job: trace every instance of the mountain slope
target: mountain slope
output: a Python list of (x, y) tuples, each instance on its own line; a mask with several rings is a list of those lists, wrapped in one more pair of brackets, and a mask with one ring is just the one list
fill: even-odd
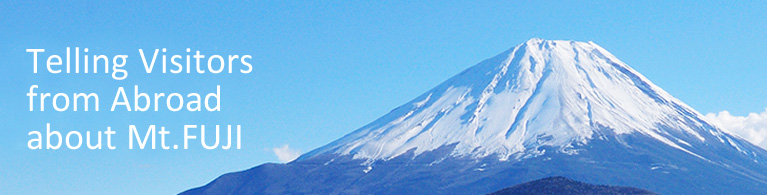
[[(416, 155), (452, 143), (459, 143), (453, 155), (479, 157), (497, 155), (504, 160), (522, 152), (529, 154), (539, 146), (556, 146), (565, 152), (574, 144), (585, 144), (595, 136), (595, 126), (606, 126), (616, 134), (640, 133), (654, 138), (678, 149), (697, 155), (689, 151), (689, 143), (702, 142), (706, 139), (691, 128), (707, 125), (701, 120), (702, 116), (655, 85), (597, 45), (589, 43), (533, 39), (523, 44), (475, 66), (454, 77), (408, 104), (397, 109), (376, 121), (330, 144), (301, 157), (306, 160), (316, 154), (330, 152), (344, 155), (353, 154), (355, 158), (363, 158), (371, 161), (395, 157), (415, 148)], [(712, 128), (709, 133), (712, 139), (729, 142), (718, 129)], [(668, 132), (658, 131), (658, 126), (667, 126)]]
[(613, 195), (653, 195), (654, 193), (649, 191), (631, 187), (623, 187), (599, 185), (595, 185), (576, 181), (563, 177), (550, 177), (519, 184), (487, 195), (534, 195), (539, 194), (543, 195), (550, 194), (564, 195), (573, 194), (590, 194)]
[(703, 120), (703, 116), (649, 81), (643, 76), (594, 43), (532, 39), (466, 70), (413, 100), (365, 126), (329, 144), (314, 150), (287, 164), (265, 164), (246, 171), (224, 175), (207, 185), (187, 192), (191, 194), (292, 193), (467, 193), (471, 194), (491, 192), (521, 182), (553, 175), (560, 175), (586, 182), (639, 187), (662, 193), (767, 193), (767, 152), (737, 137), (725, 133)]

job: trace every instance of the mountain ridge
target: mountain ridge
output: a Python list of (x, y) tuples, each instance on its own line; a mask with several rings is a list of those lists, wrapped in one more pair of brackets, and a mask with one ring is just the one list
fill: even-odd
[(287, 193), (362, 194), (482, 194), (534, 179), (557, 175), (585, 182), (638, 187), (665, 194), (767, 194), (767, 152), (740, 138), (724, 132), (704, 120), (702, 115), (671, 95), (593, 42), (559, 41), (532, 39), (496, 56), (478, 63), (380, 118), (324, 146), (309, 152), (286, 164), (266, 164), (243, 171), (223, 175), (207, 185), (187, 191), (182, 194), (283, 194)]
[(513, 195), (556, 194), (562, 195), (567, 194), (591, 194), (614, 195), (636, 195), (640, 194), (645, 195), (655, 195), (656, 193), (645, 190), (632, 187), (597, 185), (585, 183), (569, 179), (569, 178), (558, 176), (554, 176), (518, 184), (486, 195)]
[[(345, 155), (351, 154), (358, 158), (369, 159), (368, 162), (395, 157), (415, 148), (418, 154), (447, 144), (458, 143), (458, 150), (454, 155), (471, 155), (477, 158), (499, 153), (502, 160), (528, 148), (530, 142), (538, 140), (527, 135), (550, 136), (555, 143), (548, 144), (567, 148), (568, 144), (588, 142), (592, 135), (591, 126), (598, 125), (607, 126), (620, 133), (640, 132), (693, 155), (700, 156), (683, 147), (694, 140), (665, 136), (653, 131), (658, 124), (674, 126), (701, 141), (705, 140), (700, 134), (674, 121), (689, 120), (698, 126), (711, 125), (702, 120), (702, 115), (661, 89), (593, 42), (549, 41), (535, 38), (468, 69), (381, 118), (334, 142), (301, 156), (298, 160), (310, 158), (317, 153), (332, 152)], [(635, 91), (625, 91), (617, 97), (609, 95), (622, 91), (616, 90), (606, 92), (594, 89), (605, 87), (618, 88), (610, 81), (617, 81), (624, 85), (633, 85)], [(559, 126), (569, 126), (569, 129), (550, 130), (558, 127), (544, 126), (550, 121), (560, 122)], [(720, 129), (712, 128), (712, 133), (717, 139), (724, 140), (719, 135), (724, 134)], [(561, 113), (556, 113), (546, 108), (563, 109)], [(633, 95), (645, 95), (644, 99), (627, 97)], [(663, 110), (658, 112), (645, 112), (641, 109)], [(596, 65), (589, 67), (580, 61)], [(682, 115), (672, 119), (666, 116)], [(546, 128), (546, 132), (534, 132)], [(610, 109), (625, 109), (619, 112)], [(631, 106), (630, 102), (641, 102)], [(674, 113), (681, 110), (685, 113)]]

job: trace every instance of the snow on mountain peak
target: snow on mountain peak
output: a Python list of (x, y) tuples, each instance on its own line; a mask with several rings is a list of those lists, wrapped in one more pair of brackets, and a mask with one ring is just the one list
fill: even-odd
[(380, 118), (324, 146), (303, 155), (296, 160), (285, 164), (268, 163), (243, 171), (223, 175), (207, 185), (184, 192), (184, 194), (481, 194), (515, 184), (553, 175), (561, 175), (584, 181), (621, 186), (628, 185), (645, 188), (664, 194), (767, 194), (767, 152), (743, 139), (725, 133), (704, 120), (702, 115), (670, 95), (593, 42), (558, 41), (531, 39), (496, 56), (478, 63)]
[(711, 127), (704, 131), (700, 127), (709, 127), (700, 114), (669, 94), (605, 50), (593, 42), (546, 40), (534, 38), (494, 57), (483, 61), (453, 77), (408, 103), (403, 105), (371, 123), (329, 144), (304, 155), (298, 160), (307, 159), (320, 154), (352, 155), (356, 159), (366, 159), (368, 164), (378, 160), (387, 160), (409, 152), (419, 154), (455, 143), (451, 156), (478, 158), (494, 155), (500, 160), (535, 156), (547, 152), (540, 147), (551, 147), (562, 153), (572, 154), (579, 153), (575, 146), (588, 144), (592, 139), (605, 139), (604, 135), (639, 133), (700, 158), (704, 158), (691, 151), (691, 144), (704, 142), (707, 138), (716, 138), (723, 143), (728, 140), (719, 129)]

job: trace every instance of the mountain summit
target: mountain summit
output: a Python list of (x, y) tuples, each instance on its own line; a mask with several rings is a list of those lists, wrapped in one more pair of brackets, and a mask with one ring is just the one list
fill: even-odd
[(560, 175), (591, 183), (639, 187), (666, 194), (732, 194), (767, 194), (767, 152), (738, 137), (728, 134), (706, 122), (701, 114), (667, 93), (601, 47), (592, 42), (560, 41), (532, 39), (489, 59), (485, 60), (455, 76), (406, 104), (365, 126), (329, 144), (314, 150), (287, 164), (265, 164), (242, 172), (226, 174), (205, 186), (184, 192), (190, 194), (273, 193), (381, 193), (386, 194), (417, 193), (477, 194), (490, 192), (536, 178)]
[(494, 156), (501, 160), (535, 156), (544, 153), (541, 146), (551, 146), (558, 152), (578, 154), (574, 146), (587, 144), (591, 139), (607, 139), (606, 135), (639, 133), (674, 148), (699, 157), (690, 143), (701, 143), (707, 140), (702, 134), (709, 134), (708, 138), (725, 142), (739, 148), (739, 143), (727, 139), (723, 132), (715, 128), (700, 133), (694, 129), (708, 124), (701, 120), (703, 116), (673, 97), (606, 51), (592, 42), (554, 41), (531, 39), (523, 44), (485, 61), (452, 78), (407, 104), (398, 108), (372, 123), (326, 146), (302, 156), (299, 160), (309, 159), (319, 154), (332, 153), (343, 155), (353, 155), (355, 159), (368, 159), (369, 164), (376, 160), (388, 160), (412, 150), (416, 155), (450, 144), (457, 144), (450, 155), (457, 156), (481, 157)]

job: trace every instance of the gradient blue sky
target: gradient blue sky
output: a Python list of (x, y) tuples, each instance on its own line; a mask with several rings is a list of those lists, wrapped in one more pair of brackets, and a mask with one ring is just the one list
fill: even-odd
[[(596, 42), (673, 95), (703, 113), (727, 110), (736, 115), (763, 111), (767, 103), (767, 13), (766, 3), (736, 3), (712, 1), (571, 1), (563, 2), (519, 1), (403, 1), (369, 2), (328, 1), (318, 2), (252, 1), (240, 3), (214, 3), (203, 1), (164, 3), (137, 1), (102, 2), (92, 1), (61, 2), (25, 1), (1, 1), (0, 7), (0, 80), (3, 84), (0, 105), (0, 157), (0, 194), (171, 194), (205, 184), (223, 173), (242, 170), (267, 162), (278, 162), (271, 149), (287, 144), (304, 152), (323, 145), (356, 129), (474, 64), (534, 37)], [(127, 124), (165, 126), (175, 134), (177, 144), (184, 124), (239, 124), (243, 126), (243, 150), (203, 150), (199, 145), (188, 150), (127, 150)], [(253, 55), (254, 69), (250, 74), (189, 75), (149, 74), (143, 73), (138, 49), (152, 50), (163, 47), (180, 55), (184, 49), (200, 50), (204, 54)], [(217, 84), (222, 85), (222, 112), (107, 112), (117, 87), (138, 85), (147, 92), (212, 92)], [(128, 54), (128, 80), (116, 81), (106, 74), (32, 74), (31, 55), (24, 49), (45, 48), (47, 53), (63, 55), (66, 47), (89, 47), (92, 54)], [(113, 151), (68, 150), (34, 151), (27, 149), (28, 131), (45, 131), (45, 122), (50, 122), (55, 130), (102, 131), (109, 125), (118, 132), (114, 139), (120, 149)], [(102, 101), (100, 112), (29, 112), (26, 94), (32, 84), (41, 85), (37, 92), (98, 92)]]

